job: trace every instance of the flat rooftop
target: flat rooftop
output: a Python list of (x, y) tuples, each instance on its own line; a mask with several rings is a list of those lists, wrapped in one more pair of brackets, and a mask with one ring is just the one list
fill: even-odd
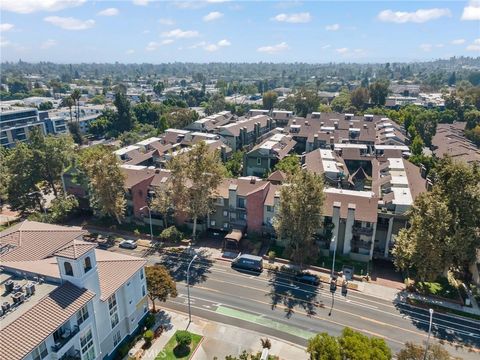
[(4, 328), (21, 316), (35, 305), (43, 298), (59, 286), (60, 285), (45, 282), (41, 284), (35, 283), (35, 291), (34, 295), (27, 297), (25, 301), (19, 305), (13, 306), (12, 294), (5, 291), (5, 281), (11, 280), (23, 287), (30, 282), (35, 282), (34, 279), (27, 279), (16, 275), (12, 275), (1, 271), (0, 276), (0, 304), (7, 302), (11, 304), (11, 309), (7, 313), (0, 317), (1, 328)]

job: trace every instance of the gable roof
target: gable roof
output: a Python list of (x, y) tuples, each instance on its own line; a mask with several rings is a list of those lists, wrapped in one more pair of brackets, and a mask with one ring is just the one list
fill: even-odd
[(69, 243), (64, 247), (54, 253), (53, 255), (71, 259), (77, 259), (86, 253), (90, 250), (96, 248), (96, 244), (91, 243), (80, 240), (74, 240)]
[[(92, 299), (96, 295), (89, 290), (80, 288), (68, 282), (67, 282), (47, 295), (37, 304), (17, 319), (5, 327), (0, 330), (0, 358), (12, 360), (22, 359), (59, 327)], [(19, 339), (19, 334), (28, 334), (28, 336), (22, 336), (20, 341), (12, 341), (12, 339)]]

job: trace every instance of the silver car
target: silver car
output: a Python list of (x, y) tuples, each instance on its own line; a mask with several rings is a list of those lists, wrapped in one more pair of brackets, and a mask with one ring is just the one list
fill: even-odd
[(133, 249), (137, 248), (137, 245), (135, 241), (131, 240), (124, 240), (120, 242), (119, 247), (122, 248), (129, 249)]

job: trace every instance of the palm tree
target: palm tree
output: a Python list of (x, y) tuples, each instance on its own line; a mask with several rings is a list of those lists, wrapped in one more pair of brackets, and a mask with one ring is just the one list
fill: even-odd
[(62, 99), (62, 103), (61, 106), (68, 107), (70, 112), (70, 122), (74, 121), (73, 120), (72, 111), (72, 106), (76, 105), (72, 97), (65, 97)]
[(79, 111), (79, 101), (81, 97), (81, 94), (79, 89), (75, 89), (70, 96), (76, 105), (77, 110), (76, 113), (76, 117), (78, 123), (79, 121), (80, 114)]

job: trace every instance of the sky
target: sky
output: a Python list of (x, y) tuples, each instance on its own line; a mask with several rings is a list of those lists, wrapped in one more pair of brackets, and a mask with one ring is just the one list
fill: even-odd
[(141, 63), (190, 62), (301, 62), (317, 63), (336, 62), (389, 62), (429, 60), (454, 56), (480, 56), (480, 0), (432, 1), (341, 1), (228, 1), (222, 0), (186, 1), (125, 0), (119, 1), (65, 0), (0, 0), (0, 61), (50, 61), (58, 63), (99, 62)]

